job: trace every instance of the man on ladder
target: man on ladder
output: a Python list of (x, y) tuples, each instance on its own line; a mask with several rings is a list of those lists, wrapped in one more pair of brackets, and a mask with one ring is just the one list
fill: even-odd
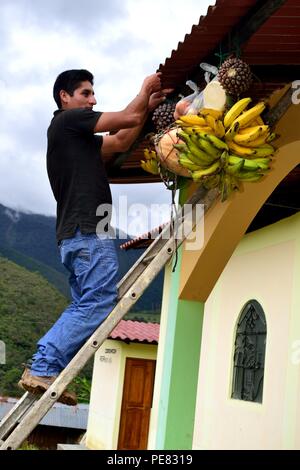
[[(126, 151), (137, 138), (149, 113), (165, 99), (166, 94), (173, 90), (161, 90), (161, 73), (156, 73), (145, 78), (138, 96), (123, 110), (118, 112), (97, 112), (92, 110), (96, 102), (93, 87), (93, 75), (86, 70), (68, 70), (59, 75), (54, 84), (53, 95), (58, 107), (48, 129), (47, 170), (52, 190), (57, 203), (57, 215), (56, 234), (62, 262), (69, 272), (69, 281), (72, 299), (71, 303), (52, 327), (38, 342), (36, 352), (28, 363), (19, 383), (20, 387), (34, 394), (43, 394), (67, 365), (84, 343), (105, 319), (117, 302), (117, 285), (118, 263), (113, 241), (109, 234), (109, 227), (99, 233), (97, 227), (103, 218), (97, 215), (100, 206), (112, 203), (111, 194), (103, 163), (114, 153)], [(57, 401), (70, 405), (76, 405), (77, 401), (75, 394), (65, 390)], [(114, 132), (114, 135), (95, 136), (100, 132)]]

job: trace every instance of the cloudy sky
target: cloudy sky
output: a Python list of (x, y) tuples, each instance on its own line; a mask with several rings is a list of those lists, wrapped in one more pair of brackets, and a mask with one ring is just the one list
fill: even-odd
[[(0, 0), (0, 107), (1, 111), (0, 130), (0, 203), (15, 209), (55, 216), (55, 204), (48, 181), (45, 167), (46, 131), (55, 108), (52, 93), (53, 82), (60, 72), (69, 68), (88, 68), (95, 76), (95, 92), (98, 103), (95, 109), (103, 111), (116, 111), (122, 109), (137, 93), (145, 76), (155, 72), (158, 67), (191, 29), (192, 25), (198, 23), (201, 14), (206, 14), (208, 5), (215, 4), (214, 0), (86, 0)], [(140, 185), (136, 186), (112, 185), (114, 201), (118, 201), (120, 195), (127, 195), (129, 204), (134, 202), (153, 203), (170, 203), (170, 193), (161, 185)]]

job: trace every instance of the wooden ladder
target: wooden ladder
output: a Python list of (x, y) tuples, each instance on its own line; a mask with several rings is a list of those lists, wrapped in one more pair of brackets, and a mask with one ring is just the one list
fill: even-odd
[[(167, 225), (160, 234), (130, 269), (118, 284), (118, 303), (104, 321), (86, 342), (49, 388), (43, 395), (36, 395), (26, 392), (0, 423), (0, 450), (10, 450), (17, 449), (39, 423), (44, 416), (57, 400), (71, 381), (75, 378), (86, 363), (94, 354), (124, 316), (138, 300), (167, 262), (171, 260), (175, 250), (192, 232), (195, 225), (199, 223), (203, 215), (218, 197), (219, 193), (218, 189), (206, 190), (201, 186), (178, 212), (174, 221)], [(202, 211), (196, 210), (200, 203), (204, 206)], [(178, 238), (176, 233), (185, 234)]]

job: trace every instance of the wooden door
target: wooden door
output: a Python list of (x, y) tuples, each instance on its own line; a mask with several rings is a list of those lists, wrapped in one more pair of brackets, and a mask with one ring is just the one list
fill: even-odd
[(125, 378), (124, 383), (119, 435), (118, 449), (123, 450), (142, 450), (147, 448), (150, 414), (152, 403), (153, 389), (156, 361), (143, 359), (126, 358)]

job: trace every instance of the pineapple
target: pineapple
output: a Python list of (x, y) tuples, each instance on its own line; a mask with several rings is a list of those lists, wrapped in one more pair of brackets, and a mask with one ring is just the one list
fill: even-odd
[(174, 122), (174, 114), (176, 103), (173, 102), (169, 100), (166, 100), (166, 101), (159, 105), (154, 111), (152, 116), (152, 120), (157, 132), (160, 132), (164, 130)]
[(234, 96), (238, 96), (248, 90), (252, 83), (252, 73), (250, 68), (248, 64), (241, 60), (235, 57), (231, 57), (224, 61), (219, 70), (218, 75), (218, 79), (225, 90), (229, 94)]

